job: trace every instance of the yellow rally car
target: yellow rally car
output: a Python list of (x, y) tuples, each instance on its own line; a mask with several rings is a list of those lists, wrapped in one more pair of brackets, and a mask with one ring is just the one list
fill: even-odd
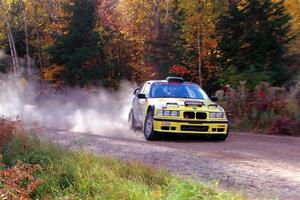
[(202, 134), (211, 135), (216, 140), (226, 140), (228, 133), (228, 121), (224, 109), (219, 105), (215, 103), (207, 95), (196, 83), (185, 82), (181, 77), (169, 77), (165, 80), (159, 80), (147, 81), (141, 89), (136, 89), (135, 91), (131, 109), (129, 115), (128, 120), (130, 128), (134, 130), (142, 128), (144, 135), (147, 140), (156, 140), (163, 134), (171, 133), (182, 134)]

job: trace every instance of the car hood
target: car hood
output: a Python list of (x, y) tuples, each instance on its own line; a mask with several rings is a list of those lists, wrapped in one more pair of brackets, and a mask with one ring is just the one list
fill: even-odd
[[(199, 110), (219, 111), (224, 111), (222, 107), (215, 103), (210, 100), (188, 99), (190, 98), (149, 98), (148, 101), (149, 104), (155, 106), (155, 108), (160, 109), (168, 108), (173, 109), (188, 110), (196, 107), (198, 111)], [(200, 107), (196, 106), (191, 106), (193, 105), (187, 106), (186, 107), (185, 102), (202, 102), (203, 104), (204, 105)]]

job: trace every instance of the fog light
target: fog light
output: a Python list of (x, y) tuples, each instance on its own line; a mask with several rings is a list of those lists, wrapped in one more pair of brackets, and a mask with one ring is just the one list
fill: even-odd
[(162, 126), (170, 126), (170, 122), (162, 122)]

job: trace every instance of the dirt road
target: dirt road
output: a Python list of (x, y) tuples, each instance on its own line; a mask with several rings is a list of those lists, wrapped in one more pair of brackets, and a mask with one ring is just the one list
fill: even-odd
[(244, 193), (248, 199), (287, 199), (296, 200), (300, 199), (300, 138), (275, 136), (269, 136), (241, 133), (233, 133), (226, 142), (215, 142), (207, 140), (192, 139), (173, 137), (163, 141), (153, 142), (145, 142), (142, 136), (133, 133), (121, 134), (117, 133), (110, 137), (90, 134), (82, 134), (63, 131), (47, 130), (46, 132), (48, 137), (55, 142), (67, 148), (74, 148), (81, 147), (87, 150), (100, 155), (110, 155), (125, 160), (133, 160), (152, 165), (156, 167), (162, 167), (175, 174), (182, 176), (191, 178), (205, 182), (211, 183), (215, 180), (219, 180), (220, 188), (234, 190)]

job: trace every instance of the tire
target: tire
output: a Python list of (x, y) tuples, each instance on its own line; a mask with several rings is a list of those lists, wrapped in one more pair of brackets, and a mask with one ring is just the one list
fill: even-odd
[(146, 140), (151, 141), (157, 140), (160, 139), (160, 135), (159, 133), (154, 131), (153, 128), (154, 128), (153, 125), (153, 111), (150, 110), (147, 114), (146, 119), (145, 121), (143, 130), (144, 134)]
[(131, 110), (128, 117), (128, 125), (130, 130), (136, 131), (137, 129), (135, 118), (133, 114), (133, 111)]
[(228, 131), (226, 134), (222, 134), (214, 135), (212, 137), (213, 140), (218, 141), (225, 141), (227, 138), (229, 134)]

